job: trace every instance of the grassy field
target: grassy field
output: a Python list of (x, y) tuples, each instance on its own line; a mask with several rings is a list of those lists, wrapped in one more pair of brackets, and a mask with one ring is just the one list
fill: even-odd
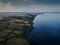
[[(3, 20), (3, 22), (0, 22), (0, 45), (30, 45), (30, 43), (28, 39), (28, 37), (26, 37), (28, 33), (27, 32), (26, 27), (30, 28), (28, 27), (32, 25), (28, 23), (30, 22), (28, 21), (31, 21), (28, 15), (24, 14), (25, 15), (19, 15), (22, 16), (23, 20), (22, 18), (23, 22), (21, 22), (23, 23), (19, 22), (20, 24), (17, 23), (13, 21), (5, 22), (5, 24)], [(19, 26), (20, 26), (20, 27), (19, 28)]]

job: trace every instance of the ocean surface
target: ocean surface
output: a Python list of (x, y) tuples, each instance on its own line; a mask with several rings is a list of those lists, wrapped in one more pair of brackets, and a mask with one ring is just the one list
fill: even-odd
[(60, 45), (60, 13), (44, 13), (46, 14), (37, 15), (33, 22), (34, 24), (34, 28), (35, 26), (34, 30), (30, 33), (30, 37), (31, 45)]

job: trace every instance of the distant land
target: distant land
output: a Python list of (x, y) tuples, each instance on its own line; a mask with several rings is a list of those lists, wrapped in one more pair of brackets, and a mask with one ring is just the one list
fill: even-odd
[(43, 14), (45, 13), (35, 12), (0, 12), (0, 15), (9, 14), (29, 14), (27, 13), (34, 14)]
[(14, 15), (19, 14), (29, 14), (27, 13), (34, 14), (40, 14), (51, 13), (60, 13), (60, 12), (0, 12), (0, 15), (11, 14), (16, 14)]

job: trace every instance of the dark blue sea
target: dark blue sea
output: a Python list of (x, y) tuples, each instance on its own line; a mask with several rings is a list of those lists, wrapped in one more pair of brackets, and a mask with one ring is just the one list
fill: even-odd
[(31, 34), (30, 32), (30, 37), (31, 45), (60, 45), (60, 13), (44, 13), (46, 14), (41, 14), (36, 16), (33, 22), (34, 24), (34, 28), (35, 26), (34, 30), (32, 30)]

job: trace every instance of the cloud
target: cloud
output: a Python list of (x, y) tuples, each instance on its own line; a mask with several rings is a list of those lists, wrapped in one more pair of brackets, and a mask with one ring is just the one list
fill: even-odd
[(60, 2), (60, 0), (0, 0), (0, 2), (6, 3), (10, 2), (14, 3), (12, 2), (19, 2), (17, 3), (22, 2), (49, 2), (47, 1), (56, 2)]
[[(50, 2), (58, 2), (60, 0), (0, 0), (0, 12), (60, 12), (60, 6), (58, 5), (54, 5), (56, 4), (52, 5), (54, 4), (50, 5), (43, 2), (47, 2), (47, 3)], [(42, 1), (43, 3), (44, 4), (40, 4)], [(55, 7), (54, 8), (54, 6), (55, 6)], [(59, 8), (58, 9), (58, 7), (59, 7)]]
[(38, 4), (43, 2), (44, 3), (56, 3), (60, 2), (60, 0), (0, 0), (0, 2), (5, 4), (8, 3), (6, 4), (11, 3), (11, 5), (17, 5), (15, 6), (23, 4), (25, 5), (26, 4), (30, 4), (28, 5), (37, 3)]
[(58, 7), (54, 6), (56, 7), (52, 6), (54, 7), (48, 6), (43, 6), (45, 5), (41, 6), (43, 5), (37, 6), (33, 5), (29, 7), (22, 7), (16, 8), (12, 5), (11, 4), (11, 3), (6, 4), (0, 3), (1, 4), (0, 7), (0, 12), (60, 12), (60, 7)]
[(54, 2), (52, 3), (56, 2), (58, 2), (56, 3), (60, 2), (60, 0), (34, 0), (32, 0), (37, 2), (35, 3), (42, 2), (46, 2), (48, 3), (51, 2), (49, 3)]
[(10, 3), (14, 4), (25, 3), (34, 3), (34, 1), (30, 0), (0, 0), (0, 2), (5, 3)]

